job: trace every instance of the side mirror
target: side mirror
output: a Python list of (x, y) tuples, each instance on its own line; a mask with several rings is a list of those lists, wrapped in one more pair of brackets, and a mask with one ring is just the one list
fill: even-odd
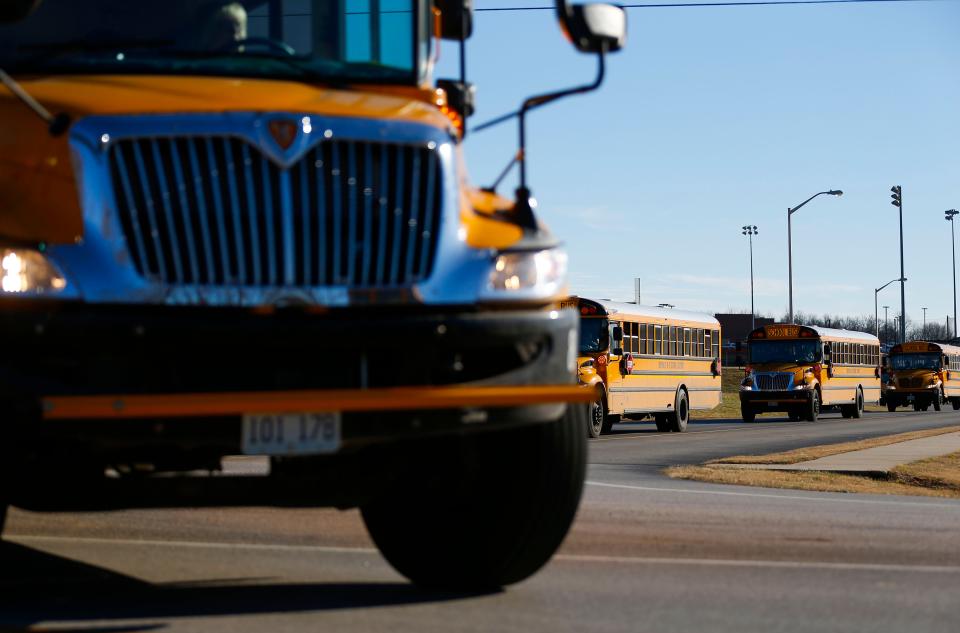
[(434, 5), (440, 12), (440, 37), (448, 40), (467, 40), (472, 34), (473, 0), (434, 0)]
[(475, 106), (475, 98), (476, 92), (475, 85), (469, 82), (465, 83), (456, 80), (448, 79), (440, 79), (436, 81), (437, 88), (443, 89), (446, 95), (447, 105), (461, 116), (461, 118), (466, 119), (474, 114)]
[(0, 24), (17, 22), (25, 18), (39, 6), (41, 0), (0, 0)]
[(826, 343), (823, 348), (823, 352), (825, 360), (829, 360), (832, 355), (832, 346), (830, 343)]
[(616, 343), (622, 342), (623, 338), (623, 328), (619, 325), (613, 326), (613, 338)]
[(617, 51), (624, 46), (627, 32), (627, 22), (626, 13), (623, 8), (610, 4), (598, 3), (570, 5), (568, 0), (557, 0), (557, 14), (566, 35), (580, 52), (591, 53), (605, 53)]

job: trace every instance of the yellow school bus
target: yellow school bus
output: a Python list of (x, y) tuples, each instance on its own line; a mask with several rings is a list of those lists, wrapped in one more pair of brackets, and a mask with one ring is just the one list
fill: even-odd
[(748, 337), (750, 361), (740, 387), (741, 414), (744, 422), (752, 422), (760, 412), (787, 411), (790, 419), (816, 421), (823, 408), (839, 408), (844, 418), (862, 418), (865, 403), (877, 403), (880, 396), (880, 345), (877, 337), (865, 333), (814, 326), (786, 324), (772, 324), (754, 330)]
[(594, 397), (588, 433), (592, 438), (609, 431), (612, 425), (622, 418), (638, 420), (653, 416), (659, 431), (684, 432), (687, 428), (691, 411), (712, 409), (721, 403), (720, 352), (721, 330), (719, 322), (710, 315), (666, 308), (571, 297), (569, 301), (580, 313), (578, 368), (580, 383), (591, 387)]
[(921, 341), (912, 341), (894, 346), (889, 353), (887, 361), (887, 370), (890, 377), (885, 393), (885, 401), (889, 411), (895, 411), (898, 406), (913, 406), (915, 411), (926, 410), (932, 405), (935, 411), (940, 411), (943, 403), (950, 402), (955, 410), (960, 408), (960, 347), (944, 344)]
[[(558, 306), (567, 293), (566, 254), (538, 216), (524, 174), (525, 148), (502, 148), (520, 164), (520, 185), (510, 198), (469, 184), (462, 147), (473, 93), (465, 76), (444, 80), (433, 77), (442, 38), (464, 42), (473, 26), (470, 0), (0, 0), (0, 467), (0, 530), (9, 505), (38, 510), (105, 510), (138, 507), (251, 505), (359, 507), (371, 537), (390, 564), (413, 581), (435, 587), (498, 587), (528, 577), (551, 557), (573, 521), (585, 477), (588, 401), (574, 371), (577, 314)], [(618, 6), (557, 2), (557, 18), (576, 50), (595, 55), (599, 87), (606, 57), (625, 43), (625, 14)], [(267, 476), (215, 476), (234, 455), (262, 461)], [(568, 90), (529, 99), (511, 117), (520, 119), (552, 99), (574, 94)]]

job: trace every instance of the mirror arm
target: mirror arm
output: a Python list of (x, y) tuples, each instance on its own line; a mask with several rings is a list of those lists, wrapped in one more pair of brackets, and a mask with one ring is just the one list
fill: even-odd
[(53, 115), (16, 82), (13, 78), (2, 69), (0, 69), (0, 82), (18, 99), (48, 125), (48, 130), (51, 136), (58, 136), (62, 134), (69, 128), (71, 121), (68, 115), (64, 113)]
[(527, 112), (551, 102), (568, 96), (590, 92), (596, 90), (602, 84), (605, 74), (605, 51), (601, 50), (598, 54), (598, 67), (596, 79), (591, 83), (559, 91), (531, 97), (524, 101), (520, 110), (516, 113), (519, 118), (519, 148), (518, 157), (520, 165), (520, 188), (526, 191), (526, 166), (525, 162), (526, 134), (526, 128), (525, 119)]

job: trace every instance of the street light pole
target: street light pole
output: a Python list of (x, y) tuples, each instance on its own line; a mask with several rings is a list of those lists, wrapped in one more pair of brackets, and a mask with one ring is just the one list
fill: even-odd
[(788, 281), (789, 303), (789, 322), (794, 323), (793, 298), (792, 253), (792, 225), (791, 218), (793, 214), (812, 200), (821, 195), (829, 195), (840, 196), (844, 193), (840, 190), (828, 190), (815, 194), (795, 207), (787, 209), (788, 223)]
[(953, 259), (953, 289), (954, 311), (954, 337), (957, 338), (957, 316), (956, 271), (955, 241), (954, 228), (954, 217), (960, 212), (955, 209), (945, 211), (945, 219), (951, 223), (951, 239)]
[(753, 225), (746, 225), (742, 227), (742, 234), (748, 236), (749, 240), (750, 264), (750, 281), (751, 303), (751, 331), (755, 330), (754, 286), (754, 275), (752, 249), (752, 237), (758, 234), (757, 226)]
[[(902, 200), (902, 186), (896, 185), (891, 188), (891, 203), (898, 208), (899, 212), (900, 236), (900, 249), (901, 279), (905, 281), (904, 262), (903, 231)], [(900, 332), (900, 338), (901, 342), (905, 342), (906, 335), (905, 324), (905, 283), (901, 280), (901, 309)]]
[[(878, 339), (880, 336), (879, 331), (878, 308), (877, 304), (879, 291), (881, 291), (894, 282), (900, 281), (902, 280), (898, 278), (890, 281), (880, 287), (875, 289), (875, 319), (876, 335)], [(885, 321), (886, 319), (886, 310), (889, 306), (884, 306), (885, 310)], [(887, 326), (885, 322), (885, 331)]]
[(923, 339), (926, 340), (926, 325), (925, 327), (926, 319), (926, 312), (928, 308), (926, 307), (922, 307), (923, 315), (922, 336)]

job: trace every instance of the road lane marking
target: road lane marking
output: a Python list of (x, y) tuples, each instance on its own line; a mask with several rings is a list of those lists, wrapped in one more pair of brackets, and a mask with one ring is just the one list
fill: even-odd
[(584, 555), (558, 554), (553, 559), (558, 561), (571, 562), (637, 565), (671, 565), (792, 569), (809, 569), (839, 571), (904, 572), (960, 574), (960, 566), (886, 564), (795, 561), (755, 560), (692, 558), (624, 557), (596, 555)]
[(828, 496), (820, 497), (814, 497), (790, 494), (755, 493), (712, 490), (703, 490), (630, 485), (591, 481), (584, 482), (591, 486), (640, 491), (729, 496), (763, 498), (783, 500), (800, 500), (805, 501), (850, 503), (874, 505), (886, 505), (909, 506), (923, 508), (948, 508), (960, 511), (960, 502), (954, 503), (931, 503), (875, 499), (860, 499)]
[[(960, 574), (960, 566), (851, 563), (796, 561), (752, 560), (696, 558), (625, 557), (594, 555), (558, 554), (553, 559), (563, 562), (638, 565), (663, 565), (798, 569), (901, 572)], [(332, 546), (186, 541), (166, 541), (141, 539), (116, 539), (89, 537), (67, 537), (13, 534), (10, 540), (26, 544), (33, 543), (39, 544), (46, 543), (141, 546), (194, 549), (309, 552), (314, 553), (340, 553), (370, 555), (379, 553), (375, 548)]]
[(214, 542), (173, 540), (168, 541), (144, 539), (116, 539), (92, 537), (74, 537), (14, 534), (5, 534), (5, 539), (26, 544), (33, 543), (67, 543), (105, 545), (123, 545), (161, 547), (175, 547), (205, 549), (238, 549), (258, 551), (280, 551), (334, 553), (352, 553), (377, 554), (378, 550), (374, 548), (334, 546), (247, 543)]

